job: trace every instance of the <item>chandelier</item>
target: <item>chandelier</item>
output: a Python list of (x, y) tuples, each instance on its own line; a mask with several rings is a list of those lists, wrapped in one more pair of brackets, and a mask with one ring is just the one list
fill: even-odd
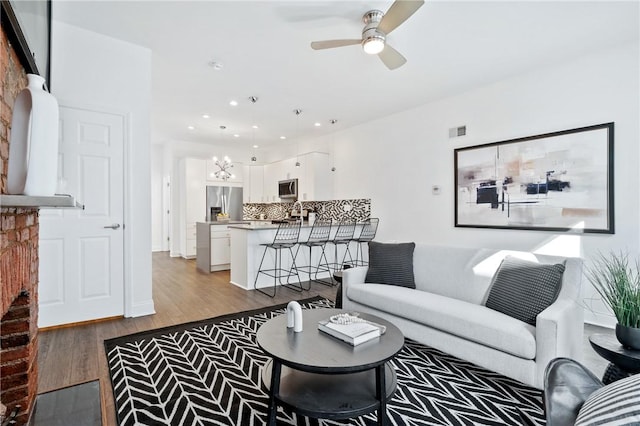
[(214, 156), (212, 159), (214, 163), (214, 165), (218, 167), (218, 170), (213, 173), (214, 177), (226, 181), (231, 178), (232, 180), (236, 176), (230, 172), (230, 169), (235, 167), (228, 156), (226, 156), (221, 160)]

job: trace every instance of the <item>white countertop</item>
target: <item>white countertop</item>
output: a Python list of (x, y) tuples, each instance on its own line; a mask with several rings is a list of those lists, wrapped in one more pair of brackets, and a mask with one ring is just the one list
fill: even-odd
[[(270, 220), (264, 221), (251, 220), (250, 223), (247, 221), (241, 222), (229, 223), (229, 228), (241, 229), (248, 230), (259, 230), (278, 229), (279, 225), (278, 223), (273, 224)], [(314, 226), (307, 223), (309, 222), (304, 222), (300, 228), (311, 228)], [(356, 227), (361, 225), (364, 223), (356, 223)], [(331, 226), (337, 228), (337, 223)]]
[(249, 224), (252, 222), (247, 220), (239, 221), (228, 220), (226, 221), (222, 220), (224, 221), (214, 221), (196, 222), (200, 224), (211, 225), (232, 225), (245, 224)]
[[(259, 230), (278, 229), (279, 224), (272, 224), (271, 221), (252, 221), (252, 223), (246, 224), (234, 224), (229, 226), (229, 228), (241, 229), (248, 230)], [(313, 226), (305, 222), (300, 228), (310, 228)]]

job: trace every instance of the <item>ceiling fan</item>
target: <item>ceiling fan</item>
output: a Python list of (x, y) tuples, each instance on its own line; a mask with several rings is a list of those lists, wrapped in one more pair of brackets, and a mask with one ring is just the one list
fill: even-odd
[(386, 36), (403, 23), (411, 16), (424, 4), (424, 0), (396, 0), (388, 10), (386, 14), (379, 10), (371, 10), (365, 13), (362, 18), (365, 25), (363, 30), (361, 39), (343, 39), (335, 40), (315, 41), (311, 43), (311, 48), (317, 50), (361, 44), (365, 52), (369, 54), (377, 54), (385, 65), (391, 70), (393, 70), (405, 64), (407, 60), (399, 52), (386, 43)]

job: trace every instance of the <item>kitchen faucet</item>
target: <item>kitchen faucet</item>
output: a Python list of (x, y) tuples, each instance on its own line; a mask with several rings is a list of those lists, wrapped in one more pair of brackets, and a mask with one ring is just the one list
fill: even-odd
[(293, 204), (293, 211), (295, 211), (295, 208), (298, 203), (300, 207), (299, 211), (299, 215), (301, 223), (302, 224), (304, 223), (303, 212), (303, 206), (301, 201), (300, 200), (296, 200)]

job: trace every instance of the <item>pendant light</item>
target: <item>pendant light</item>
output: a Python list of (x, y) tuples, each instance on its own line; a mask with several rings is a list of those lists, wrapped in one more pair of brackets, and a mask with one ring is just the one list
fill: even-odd
[[(336, 171), (335, 162), (335, 131), (333, 131), (332, 134), (332, 143), (331, 141), (332, 149), (331, 147), (332, 155), (332, 164), (331, 171), (334, 172)], [(336, 124), (338, 120), (336, 119), (332, 119), (329, 121), (332, 126)]]
[[(258, 161), (257, 160), (255, 149), (258, 147), (255, 143), (255, 131), (256, 127), (255, 122), (255, 115), (253, 109), (252, 110), (252, 155), (250, 159), (250, 161), (254, 163)], [(258, 101), (258, 97), (256, 96), (252, 96), (248, 98), (250, 102), (254, 105)]]
[(297, 117), (296, 122), (296, 160), (295, 167), (299, 168), (301, 165), (299, 159), (299, 117), (303, 110), (299, 109), (295, 109), (294, 112), (295, 113)]
[[(216, 156), (211, 157), (215, 165), (219, 169), (211, 173), (212, 177), (216, 178), (221, 179), (226, 182), (229, 178), (234, 179), (235, 175), (231, 173), (230, 168), (231, 170), (234, 166), (231, 160), (228, 156), (224, 156), (223, 160), (219, 160)], [(221, 139), (224, 146), (224, 134), (223, 132), (226, 128), (226, 126), (222, 125), (220, 127)]]

